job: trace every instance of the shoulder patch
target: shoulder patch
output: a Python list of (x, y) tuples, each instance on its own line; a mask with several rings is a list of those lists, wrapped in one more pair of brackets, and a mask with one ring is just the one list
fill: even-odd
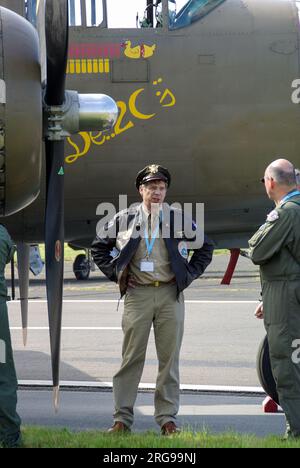
[(183, 241), (180, 241), (178, 245), (178, 250), (180, 254), (183, 258), (188, 259), (188, 250), (187, 243)]
[(279, 219), (279, 214), (277, 210), (274, 210), (270, 212), (267, 216), (267, 221), (269, 222), (273, 222)]

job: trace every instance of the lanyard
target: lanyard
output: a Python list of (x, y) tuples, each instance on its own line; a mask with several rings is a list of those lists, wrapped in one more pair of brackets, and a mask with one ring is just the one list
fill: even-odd
[[(147, 254), (148, 252), (147, 258), (149, 258), (152, 252), (157, 236), (158, 235), (160, 226), (158, 221), (158, 225), (156, 229), (153, 234), (152, 239), (151, 237), (151, 242), (149, 242), (149, 237), (148, 230), (149, 229), (145, 228), (145, 241), (147, 249)], [(159, 218), (161, 221), (162, 217), (162, 213), (161, 212)]]
[(300, 195), (300, 191), (296, 190), (293, 191), (288, 194), (281, 200), (280, 204), (282, 204), (289, 200), (291, 198), (295, 196)]

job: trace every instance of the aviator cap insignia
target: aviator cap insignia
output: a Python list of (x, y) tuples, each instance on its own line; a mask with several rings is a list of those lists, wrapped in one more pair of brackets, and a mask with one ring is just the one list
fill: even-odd
[(147, 166), (138, 173), (136, 179), (136, 186), (138, 190), (140, 186), (141, 185), (154, 180), (161, 180), (165, 182), (166, 182), (168, 188), (170, 186), (171, 178), (170, 174), (168, 170), (162, 166), (154, 164)]

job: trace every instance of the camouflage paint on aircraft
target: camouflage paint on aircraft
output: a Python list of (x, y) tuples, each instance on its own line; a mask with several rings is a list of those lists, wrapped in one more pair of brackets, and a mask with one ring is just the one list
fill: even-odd
[[(149, 120), (155, 117), (157, 113), (146, 114), (139, 111), (137, 104), (138, 97), (146, 90), (143, 88), (139, 88), (131, 94), (127, 103), (123, 101), (117, 101), (117, 103), (120, 113), (117, 121), (110, 135), (104, 134), (101, 132), (95, 135), (94, 132), (81, 132), (77, 135), (81, 137), (83, 145), (82, 150), (71, 136), (67, 139), (69, 144), (75, 149), (75, 153), (68, 155), (65, 159), (66, 163), (71, 164), (75, 163), (80, 158), (87, 155), (93, 145), (101, 146), (132, 128), (134, 128), (136, 123), (131, 120), (131, 117), (144, 121)], [(175, 106), (176, 102), (176, 98), (174, 94), (170, 89), (167, 88), (162, 91), (158, 89), (155, 94), (159, 99), (160, 107), (167, 108)], [(152, 82), (154, 87), (159, 86), (163, 83), (162, 77)], [(128, 116), (128, 110), (131, 115)]]
[(82, 44), (71, 43), (69, 49), (69, 55), (67, 67), (67, 74), (87, 74), (110, 73), (110, 59), (120, 58), (121, 54), (121, 46), (117, 43), (100, 44), (92, 43), (80, 43)]

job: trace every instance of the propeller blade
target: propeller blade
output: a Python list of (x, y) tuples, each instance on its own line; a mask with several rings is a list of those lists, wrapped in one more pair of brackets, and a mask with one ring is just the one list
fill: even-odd
[(22, 319), (23, 341), (25, 347), (27, 343), (28, 315), (28, 302), (29, 280), (29, 267), (30, 245), (23, 243), (17, 243), (17, 256), (18, 266), (19, 286), (20, 293), (21, 313)]
[[(54, 393), (54, 404), (56, 411), (58, 408), (60, 351), (61, 333), (63, 285), (64, 251), (64, 138), (53, 134), (45, 139), (46, 153), (46, 206), (45, 229), (46, 271), (46, 280), (51, 350), (52, 370)], [(45, 19), (45, 28), (47, 59), (47, 80), (45, 96), (45, 102), (47, 106), (59, 107), (64, 103), (68, 45), (68, 0), (46, 0)], [(49, 123), (49, 128), (56, 129), (56, 115)]]
[(46, 163), (47, 185), (46, 217), (45, 238), (46, 266), (46, 281), (48, 308), (50, 337), (53, 382), (54, 390), (54, 404), (56, 411), (58, 407), (59, 375), (60, 351), (61, 332), (63, 285), (64, 263), (64, 170), (64, 141), (52, 141), (46, 140)]
[(45, 100), (48, 105), (62, 105), (65, 98), (65, 90), (66, 72), (68, 48), (68, 0), (46, 0), (45, 21), (47, 60), (47, 82)]

